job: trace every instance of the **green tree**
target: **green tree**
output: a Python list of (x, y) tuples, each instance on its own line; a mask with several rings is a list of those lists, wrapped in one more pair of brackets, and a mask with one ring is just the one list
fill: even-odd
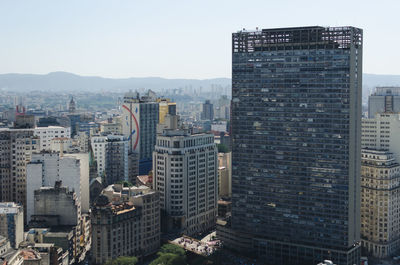
[(119, 181), (115, 184), (122, 184), (124, 188), (125, 187), (132, 187), (133, 185), (131, 182), (123, 180)]
[(104, 264), (105, 265), (134, 265), (138, 263), (138, 259), (135, 257), (127, 257), (123, 256), (121, 257), (116, 258), (118, 259), (111, 260)]
[(161, 255), (156, 259), (151, 262), (150, 265), (187, 265), (185, 257), (170, 253), (160, 253)]
[(159, 256), (163, 254), (173, 254), (183, 257), (187, 256), (185, 254), (185, 250), (182, 248), (173, 244), (164, 244), (161, 248), (159, 252), (158, 253)]

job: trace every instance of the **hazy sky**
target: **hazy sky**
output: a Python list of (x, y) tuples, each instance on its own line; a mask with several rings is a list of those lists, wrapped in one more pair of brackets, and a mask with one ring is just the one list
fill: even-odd
[(324, 26), (356, 26), (364, 29), (364, 73), (400, 74), (400, 0), (361, 1), (349, 0), (326, 1), (320, 0), (263, 0), (257, 1), (245, 0), (237, 1), (211, 0), (191, 1), (162, 0), (158, 1), (146, 0), (139, 1), (131, 0), (122, 1), (114, 0), (67, 0), (62, 1), (46, 0), (0, 0), (0, 73), (46, 73), (54, 71), (66, 71), (83, 75), (96, 75), (108, 77), (134, 77), (157, 76), (172, 78), (196, 78), (231, 77), (231, 33), (243, 28), (249, 29), (278, 27), (319, 25)]

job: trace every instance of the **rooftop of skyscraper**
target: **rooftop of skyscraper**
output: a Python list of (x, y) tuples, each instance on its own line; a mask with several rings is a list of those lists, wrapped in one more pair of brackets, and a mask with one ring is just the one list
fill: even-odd
[(375, 96), (379, 96), (392, 95), (396, 95), (396, 96), (400, 95), (400, 87), (394, 86), (384, 86), (380, 87), (376, 87), (374, 93), (370, 95)]

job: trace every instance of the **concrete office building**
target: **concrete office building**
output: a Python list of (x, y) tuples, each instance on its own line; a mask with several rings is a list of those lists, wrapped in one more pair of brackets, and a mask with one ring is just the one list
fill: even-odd
[(24, 210), (26, 210), (26, 164), (30, 161), (32, 153), (39, 150), (39, 138), (34, 136), (34, 132), (33, 129), (11, 129), (5, 128), (0, 130), (0, 201), (7, 202), (15, 202), (24, 206)]
[(89, 142), (90, 140), (88, 135), (84, 132), (78, 132), (78, 134), (74, 137), (77, 141), (78, 146), (81, 153), (88, 153), (89, 151)]
[(176, 103), (171, 101), (170, 99), (157, 99), (157, 101), (159, 104), (159, 124), (163, 124), (164, 122), (165, 117), (167, 114), (172, 115), (176, 115)]
[(250, 239), (250, 244), (245, 244), (239, 251), (248, 251), (258, 256), (263, 263), (276, 265), (297, 264), (316, 264), (325, 259), (344, 265), (360, 264), (360, 196), (361, 136), (362, 50), (362, 30), (354, 27), (313, 27), (266, 29), (252, 31), (242, 30), (232, 34), (232, 115), (231, 119), (232, 143), (232, 230), (243, 234), (244, 239)]
[(12, 248), (18, 248), (20, 243), (24, 240), (24, 215), (22, 206), (12, 202), (8, 202), (4, 203), (0, 203), (0, 236), (6, 237), (9, 241)]
[(121, 135), (122, 133), (122, 124), (117, 122), (108, 121), (106, 122), (100, 123), (100, 133), (103, 135), (111, 135), (109, 134)]
[(31, 162), (27, 166), (27, 186), (26, 184), (28, 202), (27, 205), (27, 219), (29, 222), (35, 210), (33, 198), (34, 198), (34, 191), (39, 189), (42, 187), (53, 187), (57, 181), (62, 181), (62, 184), (75, 192), (80, 203), (82, 213), (89, 213), (89, 161), (88, 154), (74, 153), (61, 155), (58, 153), (48, 153), (33, 154)]
[(91, 121), (89, 122), (78, 122), (76, 123), (76, 127), (77, 133), (82, 132), (86, 133), (89, 136), (91, 136), (98, 133), (99, 129), (99, 124), (95, 122)]
[(129, 153), (139, 153), (139, 174), (143, 175), (147, 174), (151, 169), (152, 152), (153, 152), (156, 140), (156, 130), (159, 119), (159, 104), (154, 93), (150, 89), (145, 96), (139, 97), (139, 93), (135, 92), (136, 93), (130, 92), (124, 95), (122, 107), (122, 129), (123, 135), (129, 140)]
[(99, 197), (92, 209), (92, 253), (94, 264), (103, 264), (107, 261), (122, 256), (132, 256), (141, 257), (153, 254), (157, 251), (160, 245), (160, 214), (158, 194), (154, 191), (145, 186), (135, 187), (122, 187), (122, 185), (109, 185)]
[(136, 183), (136, 179), (139, 174), (139, 158), (137, 153), (128, 153), (128, 178), (130, 183), (134, 184)]
[(70, 127), (53, 126), (49, 126), (47, 127), (36, 127), (34, 130), (34, 135), (39, 137), (40, 139), (40, 151), (43, 150), (51, 150), (51, 140), (55, 138), (71, 138), (71, 131)]
[(49, 150), (51, 151), (58, 152), (70, 152), (72, 149), (72, 138), (60, 137), (58, 138), (53, 138), (50, 142), (50, 146)]
[(400, 87), (377, 87), (374, 93), (369, 96), (368, 101), (368, 118), (375, 118), (378, 113), (396, 113), (400, 112)]
[(17, 115), (16, 116), (16, 120), (14, 126), (14, 128), (23, 129), (34, 128), (35, 126), (35, 117), (34, 115), (24, 114), (19, 114)]
[(362, 118), (362, 135), (361, 140), (362, 148), (378, 150), (386, 150), (392, 152), (396, 158), (397, 162), (400, 162), (400, 137), (399, 139), (400, 131), (400, 113), (377, 113), (374, 118)]
[(231, 187), (230, 170), (225, 167), (219, 167), (218, 170), (218, 188), (219, 192), (218, 193), (220, 197), (231, 197)]
[(166, 218), (163, 221), (163, 229), (170, 231), (181, 232), (187, 235), (193, 235), (197, 233), (206, 231), (215, 225), (217, 211), (218, 189), (218, 172), (217, 149), (214, 143), (214, 136), (211, 134), (191, 134), (185, 130), (179, 130), (167, 129), (161, 134), (157, 136), (157, 143), (153, 156), (153, 186), (160, 194), (160, 206)]
[(362, 149), (362, 155), (361, 188), (361, 237), (363, 250), (370, 255), (379, 258), (387, 258), (397, 253), (400, 248), (400, 230), (399, 226), (400, 194), (400, 166), (391, 152)]
[(63, 186), (61, 181), (57, 181), (53, 187), (42, 187), (35, 191), (34, 204), (35, 211), (31, 218), (30, 227), (32, 227), (28, 233), (28, 241), (38, 243), (55, 243), (57, 246), (62, 247), (65, 252), (68, 252), (70, 264), (82, 262), (86, 256), (86, 252), (90, 249), (91, 241), (91, 236), (87, 234), (90, 229), (90, 221), (87, 215), (81, 215), (80, 203), (75, 192)]
[(129, 180), (129, 169), (128, 171), (129, 160), (128, 156), (129, 144), (128, 140), (122, 135), (110, 135), (106, 136), (95, 136), (91, 137), (91, 144), (92, 148), (97, 164), (97, 171), (99, 176), (104, 176), (104, 182), (108, 185), (124, 180)]
[(34, 213), (31, 217), (32, 222), (44, 222), (48, 227), (65, 226), (79, 226), (81, 218), (81, 210), (80, 203), (74, 191), (71, 190), (67, 187), (62, 186), (62, 181), (57, 181), (53, 187), (41, 187), (37, 190), (34, 191)]
[(110, 135), (107, 137), (106, 154), (106, 166), (105, 170), (106, 174), (105, 179), (105, 184), (108, 185), (121, 181), (128, 181), (129, 172), (128, 171), (128, 153), (129, 147), (127, 139), (123, 136)]
[(206, 100), (204, 104), (203, 102), (202, 108), (201, 119), (204, 120), (208, 120), (212, 121), (214, 118), (214, 111), (213, 104), (210, 103), (210, 100)]
[(232, 193), (232, 166), (231, 161), (232, 153), (230, 152), (228, 153), (218, 153), (218, 166), (219, 164), (218, 173), (218, 181), (219, 197), (231, 197)]

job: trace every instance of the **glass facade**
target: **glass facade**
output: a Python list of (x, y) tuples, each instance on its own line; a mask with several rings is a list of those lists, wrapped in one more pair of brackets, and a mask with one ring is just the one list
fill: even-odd
[(339, 264), (359, 264), (360, 218), (360, 140), (362, 53), (362, 29), (350, 27), (335, 28), (313, 27), (303, 28), (267, 29), (253, 31), (239, 31), (232, 36), (232, 185), (232, 228), (255, 235), (254, 246), (260, 256), (273, 264), (316, 264), (324, 259), (330, 259)]

